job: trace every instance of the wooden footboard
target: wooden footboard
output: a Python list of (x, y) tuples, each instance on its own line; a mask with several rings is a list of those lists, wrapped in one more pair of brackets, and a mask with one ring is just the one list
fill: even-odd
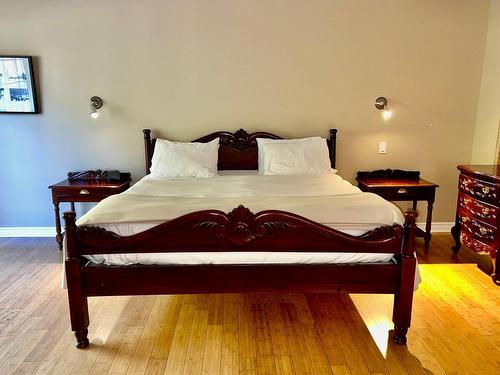
[[(66, 212), (64, 216), (66, 228), (66, 272), (72, 329), (75, 333), (77, 347), (82, 348), (89, 345), (87, 336), (89, 323), (87, 300), (88, 296), (246, 292), (270, 291), (303, 292), (340, 291), (374, 293), (390, 293), (395, 295), (393, 317), (395, 326), (394, 341), (404, 345), (410, 324), (416, 262), (415, 249), (415, 220), (418, 213), (409, 210), (405, 214), (405, 226), (396, 225), (380, 227), (361, 236), (351, 236), (291, 213), (282, 211), (264, 211), (254, 214), (244, 207), (239, 206), (229, 213), (215, 210), (196, 211), (132, 236), (121, 236), (96, 226), (75, 226), (75, 212)], [(291, 264), (251, 265), (146, 266), (142, 265), (110, 266), (89, 263), (82, 255), (129, 253), (208, 252), (227, 252), (232, 251), (305, 252), (393, 253), (397, 262), (363, 264), (301, 265)]]

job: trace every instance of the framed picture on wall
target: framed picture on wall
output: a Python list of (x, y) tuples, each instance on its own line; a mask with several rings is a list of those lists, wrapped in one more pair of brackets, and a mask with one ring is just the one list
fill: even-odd
[(28, 56), (0, 56), (0, 113), (39, 113), (38, 108), (34, 78), (33, 73), (32, 58)]

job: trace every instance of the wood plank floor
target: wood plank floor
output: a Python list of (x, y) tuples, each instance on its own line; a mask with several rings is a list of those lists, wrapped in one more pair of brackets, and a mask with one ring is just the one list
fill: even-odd
[(466, 249), (457, 259), (450, 255), (451, 238), (446, 235), (434, 235), (429, 255), (421, 254), (420, 270), (423, 282), (415, 295), (413, 323), (409, 333), (407, 347), (394, 346), (388, 338), (391, 322), (392, 297), (383, 295), (337, 294), (245, 294), (170, 296), (102, 297), (90, 299), (90, 348), (84, 351), (75, 349), (69, 325), (66, 291), (60, 288), (60, 255), (52, 239), (0, 239), (0, 374), (295, 374), (498, 374), (500, 369), (499, 288), (493, 285), (489, 277), (472, 264), (462, 263), (473, 258)]

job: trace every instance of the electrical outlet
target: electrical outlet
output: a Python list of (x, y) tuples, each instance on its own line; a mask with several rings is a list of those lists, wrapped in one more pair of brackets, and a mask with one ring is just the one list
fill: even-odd
[(379, 142), (378, 153), (381, 154), (386, 154), (387, 152), (387, 142), (385, 141), (381, 141)]

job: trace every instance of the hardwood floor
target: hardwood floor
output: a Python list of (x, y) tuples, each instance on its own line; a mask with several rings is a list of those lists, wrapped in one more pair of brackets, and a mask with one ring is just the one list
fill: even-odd
[(456, 258), (450, 255), (451, 238), (446, 235), (434, 235), (429, 255), (420, 254), (420, 270), (423, 281), (415, 295), (413, 322), (408, 337), (408, 347), (395, 346), (388, 338), (391, 322), (392, 297), (383, 295), (337, 294), (251, 294), (115, 297), (89, 298), (91, 324), (89, 328), (91, 344), (89, 350), (77, 350), (73, 345), (73, 337), (69, 324), (66, 292), (60, 288), (60, 254), (53, 239), (0, 239), (0, 374), (217, 374), (498, 374), (500, 367), (499, 288), (473, 264), (462, 263), (474, 258), (466, 249)]

